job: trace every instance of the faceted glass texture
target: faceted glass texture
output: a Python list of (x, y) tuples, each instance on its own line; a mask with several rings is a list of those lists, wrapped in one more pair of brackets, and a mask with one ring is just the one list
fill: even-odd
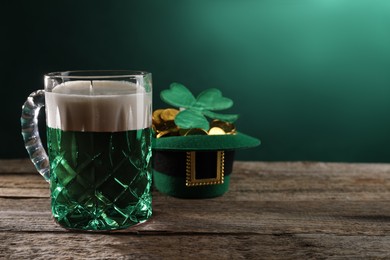
[(94, 230), (103, 230), (122, 229), (147, 220), (152, 215), (151, 186), (151, 132), (150, 128), (120, 132), (82, 132), (64, 131), (48, 127), (47, 133), (50, 164), (50, 178), (51, 200), (53, 216), (60, 225), (71, 229)]

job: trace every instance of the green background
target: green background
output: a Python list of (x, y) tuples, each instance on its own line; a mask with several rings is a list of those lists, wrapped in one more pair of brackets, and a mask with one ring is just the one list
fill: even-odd
[(225, 96), (232, 98), (236, 104), (225, 113), (239, 113), (240, 117), (236, 124), (239, 131), (262, 139), (261, 147), (237, 153), (240, 160), (304, 160), (329, 161), (390, 162), (390, 72), (390, 0), (275, 0), (231, 1), (227, 0), (107, 1), (8, 1), (1, 4), (1, 80), (2, 102), (0, 158), (26, 157), (20, 133), (19, 119), (21, 106), (30, 92), (43, 87), (43, 74), (51, 71), (83, 69), (138, 69), (152, 72), (154, 84), (154, 108), (166, 107), (159, 99), (160, 91), (167, 88), (171, 82), (179, 82), (187, 86), (196, 94), (205, 89), (213, 87), (220, 88)]

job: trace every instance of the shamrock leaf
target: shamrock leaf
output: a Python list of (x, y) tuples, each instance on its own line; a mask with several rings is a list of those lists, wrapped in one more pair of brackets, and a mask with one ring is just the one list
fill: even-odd
[(173, 83), (170, 85), (170, 89), (166, 90), (163, 90), (160, 95), (162, 100), (171, 105), (178, 107), (188, 108), (192, 106), (193, 106), (196, 101), (195, 97), (193, 95), (186, 87), (181, 84), (177, 83)]
[(203, 110), (202, 113), (206, 116), (211, 118), (216, 119), (227, 122), (232, 123), (238, 119), (238, 115), (234, 114), (224, 114), (216, 113), (211, 111), (205, 110)]
[(209, 123), (205, 117), (199, 112), (191, 110), (184, 110), (180, 112), (180, 113), (176, 115), (175, 120), (174, 119), (176, 125), (183, 129), (197, 128), (208, 129), (209, 127)]
[(196, 107), (209, 110), (221, 110), (229, 108), (233, 105), (233, 101), (230, 99), (222, 96), (222, 94), (220, 90), (213, 88), (204, 91), (198, 95), (195, 105)]
[(218, 119), (227, 122), (233, 123), (238, 117), (238, 115), (230, 114), (222, 114), (213, 112), (209, 110), (221, 110), (229, 108), (233, 105), (233, 101), (229, 98), (223, 97), (220, 90), (213, 88), (201, 92), (196, 99), (190, 91), (183, 85), (179, 83), (171, 83), (170, 89), (162, 91), (160, 95), (162, 100), (169, 104), (179, 108), (185, 108), (177, 114), (174, 121), (179, 128), (186, 129), (194, 128), (209, 129), (209, 123), (205, 116), (214, 119)]

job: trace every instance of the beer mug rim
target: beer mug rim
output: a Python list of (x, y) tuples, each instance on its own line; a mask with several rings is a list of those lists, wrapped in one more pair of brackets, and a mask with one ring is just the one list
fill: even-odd
[(51, 72), (44, 75), (45, 79), (52, 78), (73, 80), (72, 79), (109, 79), (132, 78), (143, 78), (152, 74), (149, 72), (138, 70), (72, 70), (70, 71), (63, 71)]

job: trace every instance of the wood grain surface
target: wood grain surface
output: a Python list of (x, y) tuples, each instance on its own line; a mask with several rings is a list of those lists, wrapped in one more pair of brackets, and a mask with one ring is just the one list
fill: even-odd
[(50, 211), (49, 185), (34, 169), (29, 160), (0, 160), (0, 258), (7, 259), (190, 259), (198, 258), (215, 259), (390, 259), (390, 164), (358, 164), (298, 162), (235, 162), (229, 191), (223, 197), (201, 200), (189, 200), (173, 198), (153, 190), (153, 216), (148, 222), (123, 231), (100, 233), (68, 231), (57, 225), (52, 218)]

